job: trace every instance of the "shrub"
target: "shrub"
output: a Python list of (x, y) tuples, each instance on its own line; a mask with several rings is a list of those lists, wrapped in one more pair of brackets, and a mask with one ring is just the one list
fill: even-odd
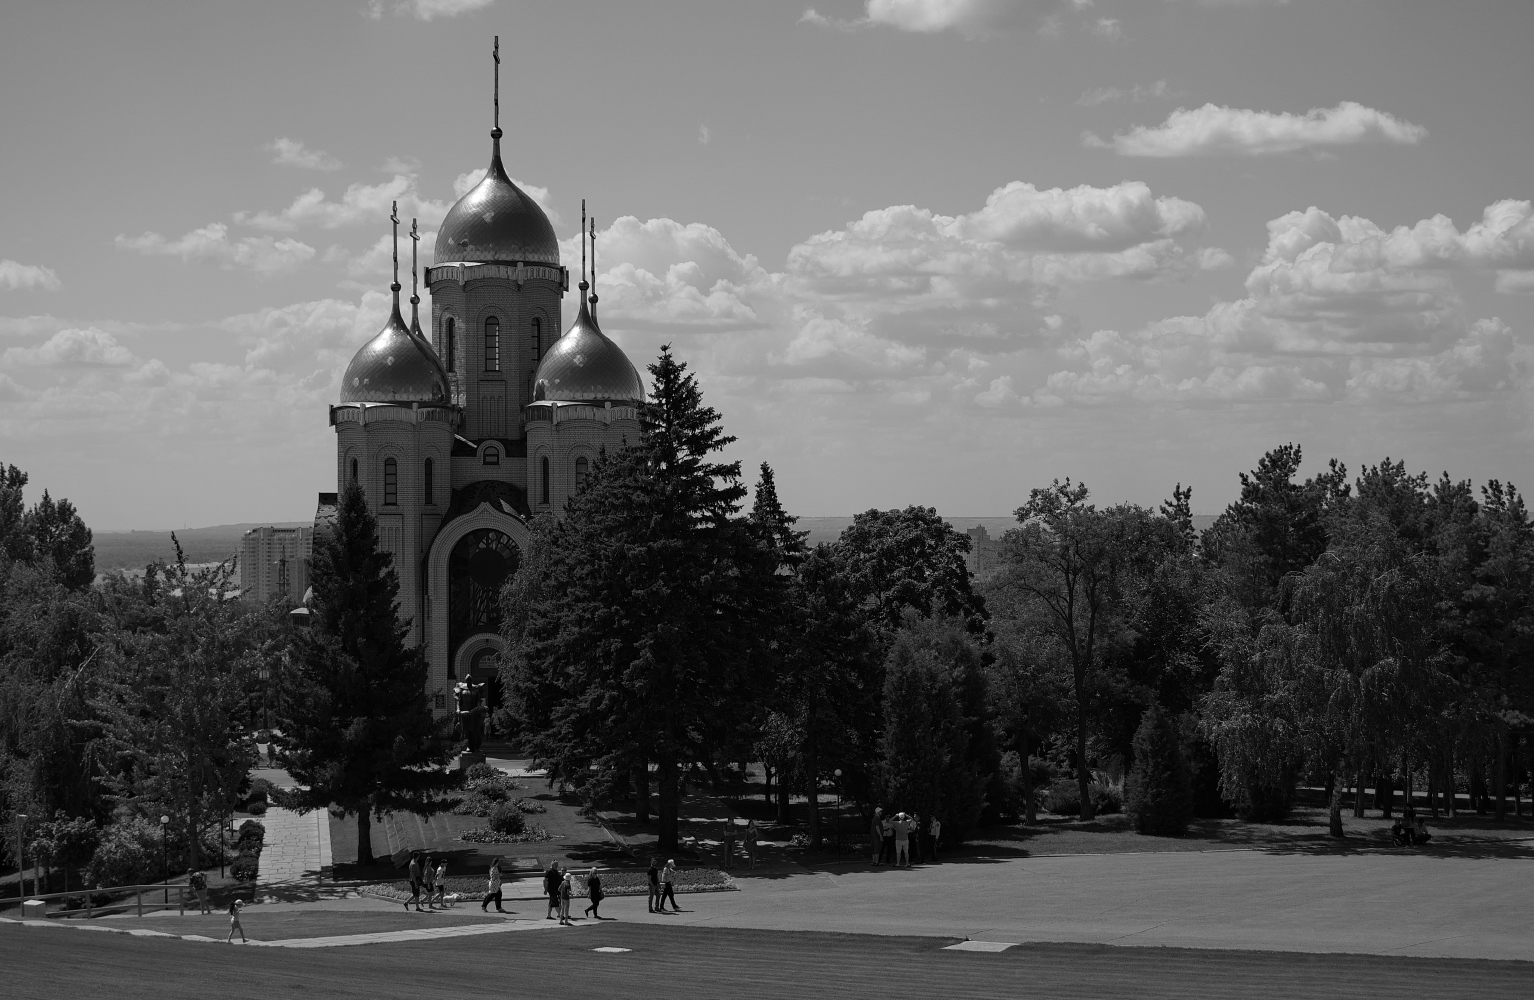
[(83, 873), (86, 883), (93, 886), (106, 887), (143, 883), (160, 875), (161, 835), (158, 826), (139, 817), (121, 819), (104, 830), (98, 845)]
[(498, 834), (507, 835), (515, 835), (523, 833), (526, 827), (526, 821), (523, 813), (511, 803), (499, 803), (491, 810), (489, 818), (489, 827)]
[[(1081, 812), (1081, 805), (1078, 782), (1074, 777), (1060, 777), (1050, 784), (1043, 797), (1044, 806), (1047, 811), (1061, 816), (1078, 816)], [(1112, 786), (1095, 780), (1088, 787), (1095, 815), (1119, 813), (1122, 808), (1122, 799), (1118, 790)]]
[(262, 799), (255, 799), (246, 804), (245, 811), (252, 815), (264, 815), (268, 808), (267, 802)]
[(1081, 806), (1078, 783), (1074, 778), (1062, 777), (1054, 780), (1043, 794), (1043, 805), (1046, 810), (1057, 815), (1067, 816), (1080, 814)]
[(264, 824), (249, 818), (241, 823), (237, 832), (237, 843), (242, 845), (248, 841), (253, 840), (258, 844), (264, 842)]
[(499, 779), (505, 777), (504, 773), (485, 762), (479, 762), (470, 766), (464, 773), (467, 780), (473, 782), (489, 779)]
[(232, 864), (230, 870), (231, 877), (243, 881), (253, 881), (258, 873), (258, 854), (241, 854)]
[(513, 805), (521, 812), (527, 814), (537, 814), (546, 812), (546, 806), (541, 802), (537, 800), (524, 798), (519, 798), (514, 801)]
[(269, 779), (257, 777), (251, 781), (247, 797), (247, 801), (255, 801), (270, 802), (279, 789)]
[(1185, 833), (1192, 817), (1193, 801), (1189, 768), (1182, 751), (1180, 735), (1171, 718), (1154, 701), (1145, 711), (1133, 741), (1134, 765), (1126, 781), (1125, 794), (1127, 810), (1139, 833), (1160, 836), (1176, 836)]

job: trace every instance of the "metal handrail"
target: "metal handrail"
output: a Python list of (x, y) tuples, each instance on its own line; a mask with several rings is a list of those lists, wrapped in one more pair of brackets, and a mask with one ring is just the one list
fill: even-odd
[[(162, 883), (116, 886), (28, 896), (21, 902), (38, 901), (46, 902), (52, 900), (84, 896), (86, 901), (85, 914), (89, 917), (93, 916), (94, 910), (93, 896), (97, 894), (134, 892), (137, 915), (142, 916), (145, 909), (143, 894), (147, 891), (160, 891), (168, 893), (172, 889), (176, 890), (178, 911), (180, 915), (184, 915), (186, 906), (186, 892), (190, 887), (183, 883)], [(172, 904), (167, 903), (161, 904), (149, 904), (149, 909), (169, 909)], [(67, 913), (72, 913), (80, 911), (59, 911)]]

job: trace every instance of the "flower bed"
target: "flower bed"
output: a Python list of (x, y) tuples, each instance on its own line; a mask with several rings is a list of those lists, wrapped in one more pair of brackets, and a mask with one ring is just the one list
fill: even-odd
[(529, 824), (521, 833), (501, 833), (489, 827), (478, 827), (463, 831), (456, 839), (467, 842), (486, 844), (519, 844), (545, 842), (555, 838), (540, 824)]
[[(675, 891), (684, 893), (739, 891), (735, 881), (727, 874), (716, 869), (682, 869), (676, 873)], [(646, 895), (648, 891), (647, 871), (634, 869), (599, 871), (605, 896), (625, 896)], [(487, 887), (487, 878), (482, 876), (449, 876), (446, 882), (449, 897), (462, 901), (482, 901)], [(408, 880), (362, 886), (360, 891), (369, 895), (402, 902), (410, 898), (410, 888)], [(529, 873), (521, 882), (521, 887), (541, 893), (542, 883), (535, 873)], [(575, 872), (575, 896), (582, 898), (586, 896), (585, 874), (589, 870)]]

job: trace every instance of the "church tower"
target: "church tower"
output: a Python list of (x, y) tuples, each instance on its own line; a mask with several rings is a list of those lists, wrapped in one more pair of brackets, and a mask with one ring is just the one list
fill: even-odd
[[(602, 333), (596, 318), (597, 294), (586, 296), (584, 203), (582, 207), (582, 277), (577, 319), (562, 337), (561, 302), (570, 285), (553, 228), (542, 209), (508, 177), (502, 162), (498, 107), (498, 38), (494, 57), (495, 117), (490, 164), (483, 179), (451, 208), (439, 228), (433, 263), (424, 274), (432, 299), (429, 334), (422, 332), (415, 284), (417, 228), (412, 219), (412, 319), (407, 326), (399, 308), (397, 211), (391, 215), (396, 237), (393, 311), (381, 332), (359, 350), (345, 373), (339, 403), (329, 409), (337, 437), (337, 489), (356, 481), (363, 489), (400, 582), (398, 615), (412, 626), (408, 641), (422, 645), (429, 667), (427, 691), (437, 712), (450, 711), (454, 686), (464, 680), (487, 681), (497, 676), (503, 651), (500, 594), (530, 540), (528, 520), (543, 513), (556, 516), (600, 456), (639, 439), (643, 383), (622, 350)], [(316, 540), (328, 531), (336, 510), (337, 494), (323, 493), (315, 521)], [(590, 232), (595, 275), (595, 223)], [(493, 709), (498, 689), (488, 691)]]

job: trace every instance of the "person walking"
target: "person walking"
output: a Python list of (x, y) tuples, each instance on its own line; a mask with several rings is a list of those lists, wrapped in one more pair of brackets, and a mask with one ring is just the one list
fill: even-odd
[(724, 821), (722, 833), (722, 847), (723, 863), (722, 867), (726, 870), (732, 869), (735, 851), (736, 833), (733, 818), (729, 818)]
[(236, 899), (231, 902), (228, 912), (230, 916), (230, 929), (225, 943), (232, 943), (234, 933), (238, 931), (241, 937), (242, 943), (249, 943), (240, 920), (240, 912), (245, 905), (243, 900)]
[(881, 864), (883, 843), (882, 822), (883, 812), (882, 807), (876, 807), (870, 826), (871, 850), (871, 863), (876, 865)]
[(554, 919), (558, 909), (559, 887), (562, 877), (559, 866), (557, 862), (552, 862), (544, 876), (544, 887), (548, 900), (548, 912), (545, 919)]
[(206, 875), (202, 871), (188, 868), (188, 887), (194, 892), (199, 904), (202, 915), (208, 915), (211, 911), (208, 900), (207, 881)]
[(586, 879), (588, 896), (590, 903), (583, 913), (591, 916), (600, 921), (599, 908), (600, 903), (604, 897), (601, 887), (601, 880), (594, 865)]
[(559, 887), (559, 922), (563, 925), (571, 925), (570, 910), (570, 902), (573, 892), (573, 872), (566, 871)]
[(423, 893), (428, 910), (434, 910), (433, 899), (435, 891), (435, 871), (432, 857), (425, 854), (422, 866)]
[(750, 869), (756, 868), (759, 832), (753, 819), (748, 821), (743, 840), (744, 846)]
[(404, 908), (408, 911), (413, 901), (418, 912), (421, 908), (422, 873), (421, 855), (419, 851), (412, 851), (410, 857), (408, 876), (411, 888), (412, 897), (404, 902)]
[(935, 864), (938, 860), (938, 847), (942, 826), (942, 824), (935, 813), (929, 820), (928, 830), (931, 858)]
[(499, 857), (492, 862), (488, 877), (487, 893), (482, 904), (482, 911), (488, 912), (488, 906), (493, 900), (497, 913), (505, 913), (502, 904), (502, 884), (503, 880)]
[(446, 908), (447, 870), (447, 858), (443, 856), (435, 873), (435, 883), (438, 899), (438, 905), (442, 908)]
[(668, 860), (665, 867), (660, 874), (661, 894), (659, 912), (664, 912), (665, 903), (669, 898), (674, 913), (680, 911), (674, 893), (674, 885), (677, 874), (674, 860)]
[(649, 895), (647, 903), (649, 912), (659, 912), (661, 901), (661, 893), (658, 864), (656, 859), (652, 856), (647, 873), (649, 888)]

